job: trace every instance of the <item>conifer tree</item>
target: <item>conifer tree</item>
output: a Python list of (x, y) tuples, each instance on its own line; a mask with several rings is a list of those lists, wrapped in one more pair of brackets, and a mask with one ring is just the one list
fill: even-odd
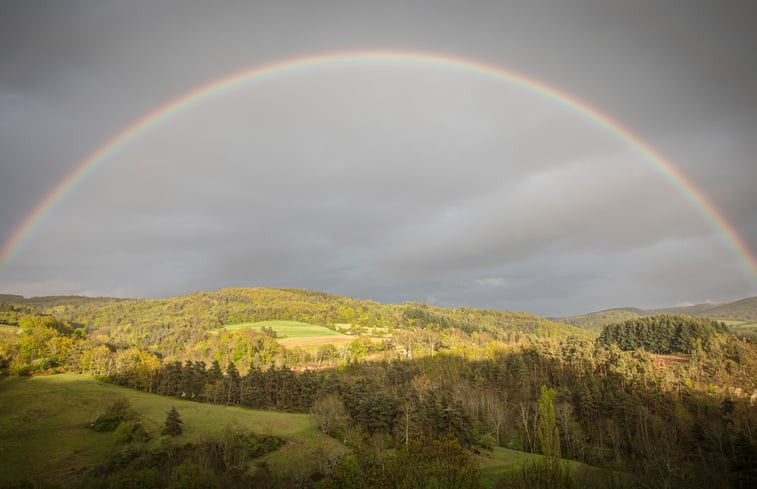
[(183, 430), (183, 423), (177, 410), (174, 406), (168, 413), (165, 421), (164, 426), (161, 432), (163, 435), (176, 436), (180, 435)]

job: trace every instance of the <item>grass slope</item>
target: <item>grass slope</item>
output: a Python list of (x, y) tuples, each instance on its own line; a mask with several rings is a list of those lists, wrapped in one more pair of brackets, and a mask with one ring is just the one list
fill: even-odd
[(21, 329), (16, 326), (0, 324), (0, 341), (4, 341), (15, 342), (15, 341), (21, 332)]
[(278, 436), (288, 441), (283, 447), (265, 457), (273, 473), (295, 475), (297, 470), (306, 473), (317, 460), (335, 451), (344, 451), (342, 445), (317, 430), (308, 415), (253, 410), (235, 407), (204, 404), (145, 393), (98, 382), (86, 375), (62, 374), (53, 376), (25, 378), (13, 377), (0, 380), (0, 483), (29, 478), (68, 481), (87, 468), (103, 462), (117, 448), (112, 433), (95, 433), (86, 426), (94, 414), (102, 410), (113, 399), (121, 395), (126, 396), (147, 430), (155, 437), (152, 442), (156, 447), (160, 442), (159, 431), (168, 410), (174, 405), (184, 421), (185, 432), (178, 442), (198, 440), (221, 431), (230, 423), (258, 433)]
[(740, 320), (753, 322), (757, 321), (757, 297), (752, 297), (725, 304), (719, 305), (711, 308), (701, 315), (717, 319), (723, 319)]
[(264, 327), (271, 328), (276, 332), (277, 338), (302, 338), (325, 337), (342, 337), (347, 336), (343, 334), (323, 326), (309, 324), (303, 322), (279, 320), (273, 320), (269, 321), (261, 321), (257, 322), (226, 325), (221, 329), (228, 330), (233, 330), (251, 328), (260, 330)]
[(568, 324), (591, 331), (599, 333), (605, 325), (623, 322), (636, 317), (640, 315), (637, 311), (629, 308), (630, 309), (613, 309), (595, 312), (579, 316), (563, 317), (555, 320)]
[[(495, 487), (496, 483), (507, 473), (526, 463), (542, 462), (543, 456), (541, 455), (499, 447), (495, 447), (492, 451), (482, 450), (480, 455), (475, 456), (479, 463), (480, 471), (480, 482), (483, 487), (488, 488)], [(572, 460), (563, 460), (572, 474), (580, 469), (584, 469), (601, 471), (604, 469), (600, 469)]]
[(490, 451), (482, 451), (481, 455), (476, 457), (479, 463), (480, 469), (480, 481), (483, 487), (494, 487), (497, 481), (507, 472), (525, 463), (538, 461), (542, 459), (543, 455), (529, 453), (500, 447), (496, 447)]
[(738, 336), (749, 337), (757, 339), (757, 321), (728, 320), (723, 320), (731, 331)]

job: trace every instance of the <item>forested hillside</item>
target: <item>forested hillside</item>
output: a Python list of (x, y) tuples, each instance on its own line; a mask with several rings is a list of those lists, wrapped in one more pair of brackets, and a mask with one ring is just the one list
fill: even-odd
[(92, 299), (79, 297), (37, 298), (0, 303), (0, 311), (4, 311), (6, 324), (18, 324), (18, 313), (47, 314), (84, 328), (94, 340), (118, 346), (134, 346), (153, 351), (165, 356), (180, 356), (189, 344), (195, 344), (205, 339), (207, 333), (225, 325), (268, 320), (289, 320), (331, 327), (347, 325), (352, 334), (380, 335), (398, 330), (411, 330), (418, 328), (435, 331), (454, 329), (466, 334), (477, 332), (486, 333), (497, 339), (511, 339), (530, 333), (538, 335), (562, 338), (570, 336), (592, 337), (584, 331), (529, 314), (470, 308), (439, 308), (420, 303), (389, 305), (300, 289), (225, 289), (215, 292), (203, 292), (167, 299), (150, 300), (144, 299), (127, 300), (102, 298)]
[[(286, 289), (226, 289), (163, 300), (66, 299), (4, 303), (3, 311), (16, 315), (18, 334), (0, 339), (0, 369), (10, 375), (39, 375), (64, 371), (88, 374), (103, 381), (151, 393), (203, 403), (310, 414), (316, 426), (341, 444), (341, 450), (325, 455), (304, 479), (275, 481), (282, 487), (439, 487), (478, 487), (477, 460), (496, 447), (544, 454), (543, 462), (501, 470), (500, 487), (618, 487), (677, 488), (748, 487), (757, 475), (757, 347), (731, 334), (722, 324), (706, 319), (665, 315), (631, 320), (606, 327), (597, 342), (589, 333), (525, 313), (439, 308), (417, 303), (386, 305), (309, 291)], [(276, 329), (282, 325), (293, 331), (335, 330), (314, 346), (285, 344)], [(560, 462), (565, 459), (588, 463), (603, 470), (569, 473)], [(685, 353), (677, 363), (660, 362), (655, 353)], [(129, 451), (145, 450), (130, 442)], [(135, 429), (134, 421), (120, 432)]]
[[(584, 315), (555, 318), (555, 321), (576, 326), (592, 331), (598, 332), (606, 325), (625, 321), (632, 318), (667, 314), (672, 315), (681, 315), (702, 317), (719, 320), (728, 320), (748, 323), (757, 322), (757, 297), (752, 297), (724, 304), (717, 304), (709, 303), (687, 306), (650, 309), (626, 308), (612, 309), (589, 313)], [(747, 336), (753, 336), (752, 331), (747, 331)]]

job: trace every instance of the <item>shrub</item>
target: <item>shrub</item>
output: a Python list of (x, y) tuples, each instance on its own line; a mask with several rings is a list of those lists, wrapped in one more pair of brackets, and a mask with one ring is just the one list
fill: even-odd
[(95, 431), (102, 432), (115, 431), (119, 424), (130, 416), (131, 407), (127, 397), (121, 396), (110, 403), (104, 413), (99, 413), (95, 415), (89, 426)]
[(114, 433), (114, 436), (117, 442), (125, 443), (138, 442), (145, 442), (149, 441), (151, 437), (146, 431), (141, 421), (135, 417), (121, 422), (116, 429)]

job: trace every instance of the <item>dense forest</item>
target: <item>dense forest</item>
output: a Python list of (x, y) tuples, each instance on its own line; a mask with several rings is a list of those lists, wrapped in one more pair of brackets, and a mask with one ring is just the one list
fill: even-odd
[(728, 329), (725, 324), (706, 318), (697, 318), (681, 316), (661, 315), (657, 316), (633, 318), (622, 323), (609, 325), (604, 327), (598, 339), (598, 343), (606, 345), (617, 344), (623, 351), (629, 351), (641, 348), (649, 352), (662, 354), (679, 353), (691, 353), (695, 350), (701, 351), (710, 349), (711, 343), (719, 338), (718, 333), (727, 333)]
[[(164, 300), (7, 300), (2, 306), (5, 321), (20, 332), (0, 345), (0, 369), (11, 375), (45, 374), (63, 370), (91, 374), (102, 380), (148, 392), (203, 402), (311, 414), (320, 429), (351, 449), (298, 484), (325, 487), (477, 487), (475, 465), (470, 455), (498, 446), (545, 454), (546, 464), (521, 467), (500, 482), (500, 487), (754, 487), (757, 471), (757, 349), (753, 343), (730, 334), (724, 325), (707, 319), (665, 315), (635, 319), (605, 327), (596, 341), (586, 332), (527, 314), (466, 308), (446, 309), (416, 303), (386, 305), (301, 290), (231, 289)], [(286, 319), (342, 328), (356, 336), (348, 344), (320, 346), (315, 352), (281, 346), (270, 332), (255, 329), (221, 330), (222, 325), (266, 319)], [(590, 473), (566, 473), (560, 460), (575, 460), (606, 469)], [(656, 354), (678, 354), (675, 362)]]

